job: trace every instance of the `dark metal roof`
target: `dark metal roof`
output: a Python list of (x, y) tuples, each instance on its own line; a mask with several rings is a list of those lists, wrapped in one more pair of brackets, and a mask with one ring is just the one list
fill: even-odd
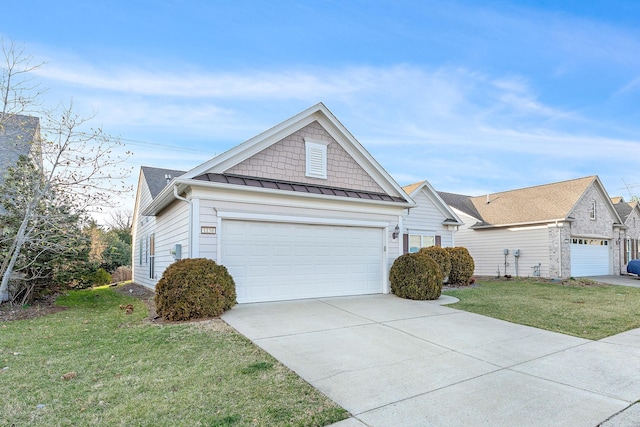
[(142, 166), (141, 168), (153, 200), (162, 190), (168, 184), (166, 176), (169, 175), (170, 179), (178, 177), (184, 174), (186, 172), (182, 171)]
[(471, 201), (471, 196), (462, 195), (453, 193), (441, 192), (439, 190), (438, 194), (443, 200), (447, 205), (473, 217), (478, 219), (482, 219), (480, 214), (475, 207)]
[(369, 200), (408, 203), (403, 197), (397, 197), (382, 193), (368, 192), (350, 189), (337, 188), (321, 186), (303, 183), (291, 182), (254, 177), (220, 174), (207, 173), (196, 177), (193, 179), (204, 181), (261, 188), (297, 192), (351, 198)]

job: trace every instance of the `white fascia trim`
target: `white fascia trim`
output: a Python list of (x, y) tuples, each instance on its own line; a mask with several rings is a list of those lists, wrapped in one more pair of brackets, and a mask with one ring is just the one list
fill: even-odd
[(314, 217), (296, 216), (252, 213), (229, 211), (218, 211), (218, 217), (222, 219), (233, 220), (259, 221), (264, 222), (297, 223), (305, 224), (324, 225), (351, 226), (360, 227), (381, 228), (385, 228), (389, 227), (389, 222), (353, 220)]
[(494, 229), (507, 228), (512, 227), (525, 228), (542, 224), (546, 224), (553, 225), (555, 228), (555, 223), (560, 223), (571, 222), (573, 221), (565, 218), (561, 218), (557, 219), (539, 221), (536, 221), (520, 223), (515, 223), (494, 225), (472, 226), (468, 228), (476, 230), (489, 229)]

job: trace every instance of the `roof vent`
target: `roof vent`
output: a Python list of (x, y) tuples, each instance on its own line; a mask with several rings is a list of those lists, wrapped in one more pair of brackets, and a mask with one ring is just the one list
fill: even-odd
[(168, 185), (170, 182), (172, 178), (170, 174), (165, 174), (166, 185)]

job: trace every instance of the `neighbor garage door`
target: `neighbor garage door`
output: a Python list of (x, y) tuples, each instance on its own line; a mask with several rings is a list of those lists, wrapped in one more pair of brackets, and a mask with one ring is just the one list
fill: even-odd
[(221, 260), (235, 280), (239, 303), (378, 293), (383, 291), (383, 228), (337, 226), (231, 220), (223, 220), (221, 241), (222, 245)]
[(578, 277), (604, 275), (610, 274), (610, 258), (609, 241), (600, 239), (581, 239), (573, 238), (571, 246), (571, 276)]

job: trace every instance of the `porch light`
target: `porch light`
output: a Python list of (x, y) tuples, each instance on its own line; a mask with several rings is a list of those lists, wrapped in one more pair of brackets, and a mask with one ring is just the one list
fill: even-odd
[(399, 225), (396, 225), (392, 234), (392, 237), (394, 240), (397, 239), (398, 236), (400, 232)]

